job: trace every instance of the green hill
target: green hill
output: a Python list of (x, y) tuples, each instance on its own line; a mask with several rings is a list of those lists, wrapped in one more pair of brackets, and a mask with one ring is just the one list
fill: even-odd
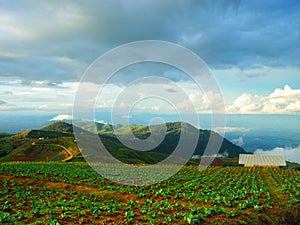
[(72, 129), (72, 125), (65, 123), (56, 123), (40, 130), (28, 130), (12, 135), (0, 138), (0, 162), (9, 161), (60, 161), (64, 159), (69, 157), (69, 154), (65, 151), (63, 147), (67, 148), (71, 152), (75, 155), (79, 152), (73, 137)]
[(72, 133), (73, 131), (73, 126), (71, 124), (64, 122), (58, 122), (54, 123), (46, 127), (42, 128), (43, 131), (51, 131), (63, 133)]
[[(187, 136), (192, 135), (196, 128), (191, 125), (187, 123), (175, 122), (165, 124), (167, 129), (165, 138), (161, 144), (157, 147), (151, 151), (169, 155), (173, 152), (177, 145), (183, 129)], [(144, 139), (150, 136), (151, 134), (150, 128), (147, 126), (138, 125), (126, 126), (119, 125), (113, 126), (109, 124), (102, 124), (96, 123), (97, 131), (101, 138), (105, 138), (109, 136), (113, 142), (121, 144), (115, 134), (121, 135), (125, 135), (131, 132), (138, 138)], [(195, 151), (194, 155), (203, 155), (209, 139), (210, 135), (211, 135), (215, 138), (221, 139), (221, 136), (215, 132), (208, 130), (199, 130), (199, 137), (197, 145)], [(224, 137), (222, 145), (218, 153), (226, 156), (233, 157), (237, 156), (242, 153), (246, 153), (242, 148), (232, 143), (225, 138)], [(84, 129), (88, 131), (94, 132), (95, 125), (90, 123), (85, 125)], [(151, 127), (154, 130), (162, 129), (160, 125), (155, 125)]]
[(11, 136), (12, 135), (2, 132), (0, 132), (0, 138)]
[[(90, 142), (89, 137), (96, 129), (98, 134), (107, 150), (116, 158), (125, 163), (146, 163), (150, 164), (160, 162), (173, 152), (178, 144), (182, 132), (190, 136), (195, 132), (196, 128), (186, 123), (177, 122), (173, 123), (166, 123), (166, 133), (164, 138), (158, 146), (149, 151), (139, 151), (131, 149), (122, 144), (116, 135), (128, 135), (131, 131), (134, 135), (133, 139), (128, 138), (128, 141), (135, 142), (136, 138), (145, 139), (151, 135), (151, 130), (156, 131), (159, 136), (162, 129), (161, 125), (148, 126), (136, 125), (129, 126), (117, 125), (113, 126), (109, 124), (94, 123), (82, 121), (84, 129), (75, 128), (82, 133), (86, 133), (87, 142)], [(68, 157), (65, 151), (61, 148), (54, 145), (60, 145), (66, 147), (73, 155), (72, 161), (83, 161), (84, 159), (76, 145), (73, 133), (73, 126), (65, 122), (58, 122), (50, 125), (39, 130), (28, 130), (11, 136), (0, 138), (0, 153), (1, 161), (26, 161), (61, 160)], [(215, 138), (222, 138), (219, 134), (208, 130), (199, 130), (199, 138), (195, 150), (194, 155), (203, 155), (205, 149), (211, 134)], [(239, 153), (246, 153), (242, 148), (232, 143), (225, 138), (221, 147), (219, 153), (231, 157), (236, 157)], [(93, 146), (92, 142), (86, 149), (82, 149), (82, 154), (94, 152), (91, 157), (96, 160), (98, 146)], [(89, 151), (84, 150), (89, 149)]]

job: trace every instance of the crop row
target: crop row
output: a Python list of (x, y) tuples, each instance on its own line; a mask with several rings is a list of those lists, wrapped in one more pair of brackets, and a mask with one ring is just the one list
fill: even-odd
[[(191, 224), (212, 221), (216, 218), (247, 218), (249, 212), (258, 213), (264, 213), (273, 208), (278, 198), (272, 198), (269, 180), (283, 196), (289, 195), (288, 203), (299, 204), (299, 181), (300, 175), (299, 171), (285, 170), (270, 168), (211, 167), (201, 171), (196, 167), (185, 167), (172, 177), (159, 183), (147, 186), (138, 186), (117, 184), (96, 173), (87, 163), (2, 163), (0, 169), (0, 174), (2, 178), (0, 185), (0, 223), (41, 224), (91, 224), (95, 223), (100, 224)], [(120, 168), (109, 165), (114, 173)], [(266, 173), (270, 180), (264, 177)]]

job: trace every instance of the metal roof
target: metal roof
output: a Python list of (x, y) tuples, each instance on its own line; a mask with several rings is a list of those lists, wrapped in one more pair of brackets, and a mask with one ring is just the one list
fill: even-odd
[(261, 154), (240, 154), (239, 157), (239, 164), (246, 164), (261, 165), (286, 166), (286, 161), (284, 156), (263, 155)]

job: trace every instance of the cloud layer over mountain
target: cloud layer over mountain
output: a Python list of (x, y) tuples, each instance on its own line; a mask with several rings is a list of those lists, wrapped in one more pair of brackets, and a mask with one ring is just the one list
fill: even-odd
[(300, 165), (300, 144), (299, 146), (294, 148), (286, 147), (287, 148), (277, 147), (276, 148), (269, 150), (264, 150), (258, 149), (253, 153), (256, 154), (263, 154), (274, 155), (278, 155), (285, 156), (287, 161), (299, 163)]

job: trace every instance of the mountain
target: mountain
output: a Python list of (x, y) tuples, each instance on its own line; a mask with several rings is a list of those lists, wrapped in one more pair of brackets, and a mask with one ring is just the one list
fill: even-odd
[[(28, 130), (12, 135), (0, 138), (0, 162), (13, 161), (61, 161), (67, 158), (72, 154), (76, 155), (79, 151), (74, 140), (73, 134), (70, 132), (65, 132), (46, 130)], [(52, 127), (56, 127), (55, 125)]]
[[(219, 140), (223, 138), (215, 132), (208, 130), (199, 130), (187, 123), (175, 122), (158, 125), (154, 125), (150, 127), (139, 125), (126, 126), (120, 125), (114, 125), (81, 121), (81, 128), (76, 127), (77, 130), (86, 135), (88, 141), (88, 137), (94, 133), (98, 135), (109, 153), (119, 160), (125, 163), (149, 163), (151, 164), (159, 162), (168, 157), (174, 150), (178, 144), (183, 133), (187, 136), (186, 144), (192, 141), (192, 137), (197, 131), (199, 135), (195, 150), (194, 155), (203, 155), (210, 136)], [(62, 160), (70, 155), (61, 147), (57, 145), (63, 146), (70, 150), (73, 156), (72, 161), (83, 161), (84, 147), (80, 152), (76, 145), (76, 141), (73, 134), (73, 126), (65, 122), (56, 122), (45, 127), (40, 130), (29, 130), (7, 137), (0, 138), (0, 157), (5, 156), (2, 161), (6, 160), (11, 161), (19, 160), (23, 161), (30, 160), (41, 161), (48, 160)], [(129, 143), (135, 143), (137, 138), (146, 140), (153, 134), (153, 138), (162, 138), (161, 143), (148, 151), (140, 151), (131, 149), (120, 142), (119, 138), (122, 137)], [(242, 148), (232, 143), (225, 138), (218, 153), (225, 156), (234, 157), (241, 153), (246, 153)], [(94, 149), (98, 148), (92, 144), (86, 148)], [(92, 159), (96, 159), (97, 151)], [(130, 136), (131, 132), (135, 135)]]
[(64, 122), (55, 122), (57, 123), (50, 124), (50, 125), (43, 128), (40, 130), (47, 131), (51, 131), (63, 133), (72, 133), (73, 131), (73, 126), (71, 124)]
[[(101, 138), (109, 137), (117, 143), (121, 143), (115, 135), (125, 136), (132, 132), (136, 138), (145, 139), (151, 135), (151, 131), (149, 127), (140, 125), (125, 126), (119, 125), (113, 126), (109, 124), (98, 124), (100, 123), (93, 124), (90, 123), (83, 126), (84, 129), (91, 132), (95, 132), (95, 126), (98, 133)], [(177, 122), (170, 123), (166, 123), (166, 135), (162, 143), (150, 152), (157, 152), (165, 154), (171, 154), (176, 147), (180, 138), (182, 130), (187, 133), (187, 136), (192, 135), (195, 131), (196, 128), (191, 125), (187, 123)], [(198, 129), (199, 134), (199, 138), (195, 150), (194, 155), (203, 155), (209, 139), (210, 135), (214, 138), (222, 139), (222, 137), (217, 133), (213, 131)], [(234, 157), (246, 152), (240, 147), (234, 144), (225, 138), (224, 137), (219, 153), (230, 157)], [(156, 130), (161, 129), (161, 125), (155, 125), (150, 128), (155, 131)], [(134, 139), (131, 141), (134, 142)]]
[[(149, 154), (159, 153), (161, 157), (164, 155), (163, 159), (172, 153), (178, 144), (181, 136), (181, 132), (184, 132), (188, 138), (190, 137), (198, 131), (199, 133), (199, 138), (195, 150), (194, 155), (202, 156), (206, 148), (210, 135), (214, 140), (223, 138), (215, 132), (208, 130), (196, 130), (196, 128), (187, 123), (177, 122), (165, 123), (166, 133), (159, 133), (163, 125), (154, 125), (150, 127), (139, 125), (126, 126), (120, 125), (115, 125), (96, 123), (89, 123), (81, 124), (83, 129), (92, 132), (97, 132), (105, 146), (112, 155), (122, 161), (125, 161), (133, 155), (140, 155), (138, 156)], [(165, 135), (165, 136), (161, 143), (150, 151), (146, 152), (133, 150), (126, 147), (120, 142), (119, 138), (123, 137), (129, 145), (136, 142), (136, 138), (143, 139), (150, 137), (152, 131), (158, 134), (158, 138)], [(246, 153), (243, 149), (224, 138), (218, 154), (230, 157), (235, 157), (242, 153)], [(132, 132), (135, 136), (128, 135)], [(187, 140), (187, 144), (189, 144), (189, 140)], [(123, 149), (123, 152), (118, 150)], [(122, 157), (119, 156), (122, 152)]]

